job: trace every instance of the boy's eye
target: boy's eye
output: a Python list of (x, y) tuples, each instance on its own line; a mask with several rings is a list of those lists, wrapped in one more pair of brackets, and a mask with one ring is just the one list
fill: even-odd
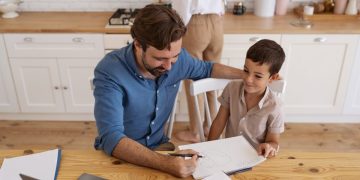
[(258, 75), (257, 75), (255, 76), (257, 79), (261, 79), (263, 77)]
[(248, 70), (244, 69), (244, 72), (247, 73), (248, 73)]

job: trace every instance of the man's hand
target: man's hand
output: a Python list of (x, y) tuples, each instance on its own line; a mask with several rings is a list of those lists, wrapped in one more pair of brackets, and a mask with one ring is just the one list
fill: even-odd
[(189, 149), (187, 150), (182, 150), (175, 152), (178, 154), (194, 154), (194, 156), (193, 156), (189, 159), (182, 157), (177, 157), (175, 156), (171, 157), (171, 160), (168, 166), (166, 167), (170, 168), (166, 171), (169, 172), (175, 176), (183, 178), (187, 177), (191, 175), (192, 175), (195, 170), (197, 163), (198, 156), (198, 152), (197, 152), (193, 150)]
[(257, 151), (259, 155), (262, 155), (266, 158), (271, 158), (275, 156), (276, 156), (277, 152), (277, 146), (276, 148), (274, 147), (269, 143), (262, 143), (258, 146)]

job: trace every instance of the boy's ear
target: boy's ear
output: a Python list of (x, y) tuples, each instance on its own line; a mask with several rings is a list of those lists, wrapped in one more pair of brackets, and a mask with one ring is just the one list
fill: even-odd
[(281, 79), (279, 73), (276, 73), (272, 75), (271, 74), (269, 82), (271, 83), (272, 81), (276, 80), (280, 80)]

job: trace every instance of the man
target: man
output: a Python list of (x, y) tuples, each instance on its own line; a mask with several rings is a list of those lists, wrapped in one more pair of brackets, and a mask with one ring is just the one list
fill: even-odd
[(245, 75), (242, 70), (195, 59), (181, 47), (186, 28), (176, 12), (164, 6), (148, 5), (139, 12), (131, 29), (131, 34), (134, 40), (132, 44), (110, 53), (101, 60), (95, 70), (94, 86), (95, 108), (95, 117), (99, 135), (95, 141), (95, 148), (104, 150), (108, 154), (131, 163), (164, 171), (179, 177), (186, 177), (192, 174), (195, 170), (198, 153), (192, 150), (179, 151), (178, 153), (189, 153), (195, 155), (187, 161), (183, 158), (164, 155), (152, 150), (168, 142), (168, 138), (164, 135), (164, 127), (173, 106), (180, 81), (184, 79), (191, 79), (195, 80), (209, 77), (220, 78), (241, 78)]

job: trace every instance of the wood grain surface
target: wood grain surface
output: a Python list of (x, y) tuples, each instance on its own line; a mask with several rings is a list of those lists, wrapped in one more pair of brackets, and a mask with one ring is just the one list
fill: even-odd
[[(335, 34), (356, 34), (360, 33), (360, 16), (336, 15), (331, 14), (317, 15), (309, 17), (309, 20), (313, 22), (314, 26), (309, 29), (290, 26), (290, 22), (294, 21), (298, 18), (295, 15), (291, 14), (283, 16), (276, 16), (268, 18), (261, 18), (249, 13), (241, 16), (236, 16), (229, 13), (224, 16), (224, 34), (245, 34), (268, 33), (281, 34), (279, 33), (296, 34), (328, 33)], [(0, 33), (120, 33), (118, 34), (129, 33), (129, 28), (106, 29), (105, 27), (112, 12), (21, 12), (19, 17), (12, 19), (6, 19), (0, 18)]]
[[(232, 179), (335, 179), (358, 180), (360, 176), (360, 157), (358, 153), (324, 152), (305, 152), (291, 151), (283, 150), (277, 157), (270, 159), (255, 167), (250, 171), (236, 174), (231, 176)], [(144, 179), (154, 179), (158, 180), (169, 179), (178, 179), (169, 174), (160, 171), (123, 162), (106, 155), (102, 151), (88, 150), (63, 150), (62, 155), (58, 178), (59, 180), (76, 179), (83, 173), (88, 173), (109, 179), (133, 180)], [(0, 163), (6, 157), (12, 157), (25, 154), (23, 150), (0, 150)], [(42, 150), (34, 150), (34, 152), (39, 152)], [(190, 177), (187, 179), (193, 179)]]

